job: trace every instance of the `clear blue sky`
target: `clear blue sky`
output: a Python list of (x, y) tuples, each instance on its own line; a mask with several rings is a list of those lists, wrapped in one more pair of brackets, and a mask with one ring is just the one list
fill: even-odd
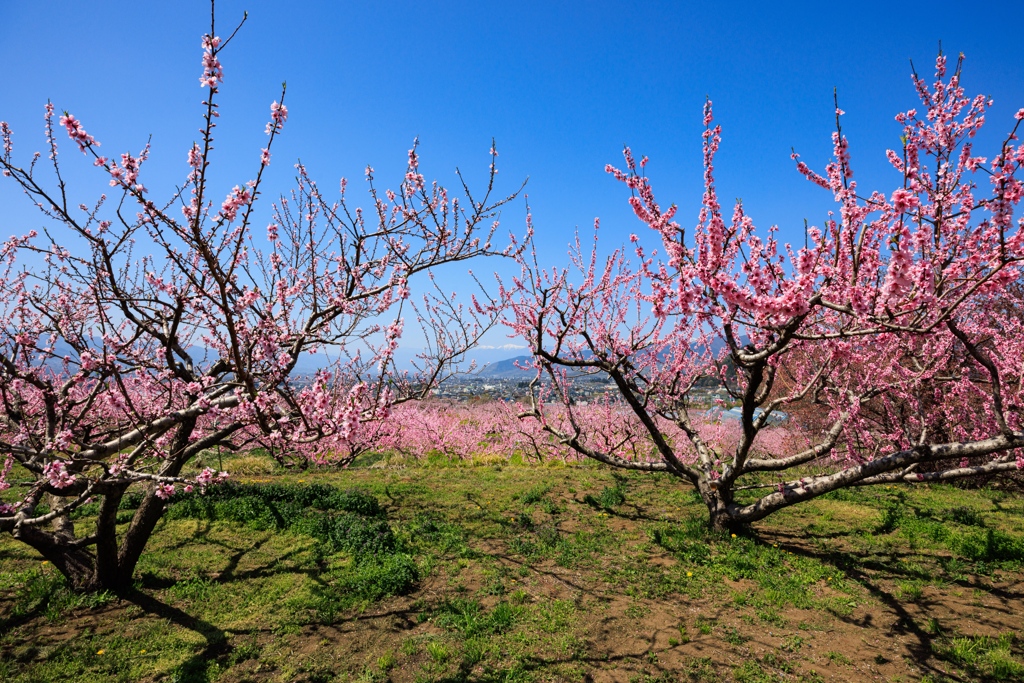
[[(558, 263), (575, 226), (585, 229), (600, 215), (606, 244), (619, 245), (639, 226), (628, 210), (625, 190), (602, 171), (606, 162), (618, 163), (624, 142), (651, 158), (649, 169), (661, 202), (681, 205), (680, 221), (692, 225), (699, 205), (701, 106), (710, 95), (725, 133), (718, 165), (722, 198), (741, 197), (760, 228), (776, 223), (796, 237), (805, 217), (818, 224), (831, 203), (827, 195), (798, 176), (788, 155), (792, 146), (819, 170), (828, 161), (833, 121), (832, 88), (837, 87), (858, 178), (866, 189), (892, 189), (883, 151), (898, 144), (899, 128), (892, 115), (917, 104), (909, 79), (909, 60), (930, 75), (939, 40), (948, 54), (966, 53), (964, 87), (996, 99), (980, 147), (987, 153), (1011, 125), (1013, 112), (1024, 105), (1024, 57), (1019, 44), (1024, 2), (820, 3), (407, 2), (267, 2), (219, 0), (218, 33), (225, 36), (247, 9), (250, 19), (223, 58), (226, 73), (218, 151), (225, 191), (254, 174), (270, 102), (287, 79), (290, 119), (274, 158), (268, 190), (287, 189), (293, 160), (299, 156), (326, 189), (344, 175), (356, 182), (367, 162), (376, 168), (381, 184), (396, 185), (412, 138), (420, 136), (424, 173), (450, 183), (457, 165), (471, 179), (484, 180), (491, 137), (497, 138), (502, 189), (509, 190), (525, 177), (543, 254)], [(0, 63), (4, 64), (0, 116), (13, 126), (18, 157), (42, 148), (41, 112), (47, 98), (78, 116), (109, 153), (140, 149), (151, 132), (154, 152), (146, 185), (158, 196), (185, 173), (185, 152), (200, 125), (200, 37), (208, 28), (208, 5), (201, 1), (96, 3), (3, 0), (0, 27)], [(41, 223), (9, 183), (0, 183), (0, 235), (20, 233)], [(520, 230), (524, 211), (516, 206), (505, 212), (506, 225)], [(80, 156), (65, 143), (65, 157)]]

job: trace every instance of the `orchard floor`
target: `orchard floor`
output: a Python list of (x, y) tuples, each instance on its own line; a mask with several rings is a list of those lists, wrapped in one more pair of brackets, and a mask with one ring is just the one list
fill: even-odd
[[(189, 516), (164, 520), (152, 541), (132, 595), (83, 598), (67, 594), (53, 569), (8, 537), (0, 538), (0, 680), (7, 681), (546, 681), (907, 681), (1024, 680), (1024, 498), (997, 490), (961, 490), (950, 487), (886, 488), (843, 493), (777, 514), (737, 537), (710, 537), (702, 528), (704, 513), (690, 490), (668, 477), (653, 475), (614, 476), (608, 469), (590, 466), (377, 467), (336, 472), (280, 474), (247, 460), (238, 464), (240, 482), (305, 486), (314, 482), (368, 492), (382, 504), (403, 556), (412, 559), (418, 580), (411, 584), (392, 581), (386, 570), (359, 574), (350, 555), (317, 551), (317, 540), (291, 528)], [(380, 583), (376, 594), (353, 582)]]

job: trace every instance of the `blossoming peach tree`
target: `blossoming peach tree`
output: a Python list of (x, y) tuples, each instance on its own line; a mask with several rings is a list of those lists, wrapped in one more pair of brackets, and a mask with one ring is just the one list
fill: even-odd
[[(378, 192), (370, 167), (366, 172), (372, 206), (366, 212), (350, 205), (342, 179), (340, 199), (328, 200), (300, 164), (294, 190), (273, 204), (265, 239), (252, 228), (274, 142), (288, 121), (283, 92), (270, 108), (266, 147), (261, 151), (253, 179), (215, 201), (210, 169), (223, 73), (220, 56), (231, 39), (222, 40), (211, 30), (202, 38), (204, 111), (200, 140), (187, 152), (187, 178), (169, 197), (155, 201), (141, 174), (150, 149), (108, 157), (76, 117), (45, 105), (46, 160), (37, 153), (27, 166), (15, 165), (10, 126), (0, 122), (4, 148), (0, 168), (38, 207), (53, 228), (9, 239), (0, 248), (0, 472), (0, 529), (35, 548), (79, 590), (129, 588), (135, 566), (172, 496), (214, 485), (228, 474), (186, 465), (209, 448), (265, 448), (284, 461), (345, 461), (366, 424), (388, 419), (392, 405), (427, 393), (493, 320), (466, 310), (435, 286), (416, 300), (410, 296), (410, 278), (431, 274), (436, 266), (516, 250), (492, 248), (498, 208), (511, 198), (493, 200), (494, 149), (487, 188), (476, 197), (464, 182), (465, 200), (423, 179), (415, 147), (410, 153), (405, 177), (397, 191)], [(77, 203), (65, 183), (58, 154), (60, 132), (108, 179), (112, 191), (89, 204)], [(397, 373), (394, 356), (406, 315), (421, 322), (428, 348), (418, 359), (416, 371)], [(144, 493), (126, 528), (118, 529), (118, 508), (129, 487)], [(324, 360), (315, 374), (299, 375), (299, 361), (318, 352)], [(90, 502), (98, 509), (94, 525), (72, 520), (76, 509)]]
[[(1024, 220), (1013, 216), (1023, 192), (1019, 174), (1024, 158), (1017, 136), (1024, 110), (1017, 111), (1011, 133), (989, 159), (976, 154), (972, 143), (992, 102), (986, 97), (967, 98), (961, 85), (962, 57), (948, 75), (946, 56), (938, 56), (934, 84), (912, 74), (923, 108), (899, 114), (902, 147), (886, 154), (901, 182), (889, 193), (861, 191), (856, 181), (837, 106), (832, 160), (820, 175), (794, 156), (800, 174), (834, 196), (837, 208), (820, 227), (807, 227), (802, 244), (781, 243), (775, 228), (759, 233), (739, 201), (727, 217), (716, 193), (713, 164), (721, 139), (708, 101), (704, 112), (704, 194), (696, 227), (689, 232), (675, 220), (677, 207), (662, 208), (645, 173), (646, 157), (637, 163), (627, 147), (624, 170), (608, 166), (606, 170), (630, 189), (632, 209), (661, 245), (648, 250), (632, 235), (634, 260), (621, 249), (605, 260), (576, 240), (569, 269), (546, 269), (524, 253), (521, 274), (501, 292), (513, 302), (508, 324), (531, 344), (537, 372), (532, 401), (522, 416), (538, 419), (551, 435), (584, 456), (621, 468), (669, 473), (693, 485), (709, 509), (711, 526), (722, 531), (754, 522), (778, 510), (845, 487), (876, 484), (935, 482), (1008, 472), (1023, 467), (1024, 335), (1018, 291), (1024, 254)], [(611, 433), (582, 417), (567, 388), (576, 375), (604, 374), (614, 385), (626, 417)], [(719, 383), (739, 412), (740, 437), (730, 448), (718, 448), (706, 439), (708, 381)], [(761, 448), (783, 413), (805, 437), (767, 455)], [(556, 404), (560, 419), (549, 419)]]

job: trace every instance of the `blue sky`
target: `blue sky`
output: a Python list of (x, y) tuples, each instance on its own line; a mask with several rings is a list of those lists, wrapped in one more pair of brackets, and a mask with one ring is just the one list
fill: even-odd
[[(451, 183), (456, 165), (472, 180), (484, 182), (491, 137), (498, 141), (501, 190), (513, 190), (525, 177), (542, 254), (558, 265), (576, 226), (586, 230), (600, 215), (604, 245), (618, 246), (639, 226), (626, 205), (627, 192), (602, 171), (606, 162), (619, 163), (624, 142), (652, 159), (648, 170), (662, 204), (679, 203), (681, 223), (693, 224), (699, 206), (701, 106), (709, 95), (725, 132), (717, 170), (722, 198), (741, 197), (759, 227), (780, 224), (783, 234), (802, 235), (803, 218), (819, 224), (831, 204), (829, 196), (798, 176), (789, 157), (791, 146), (819, 170), (828, 161), (833, 118), (832, 89), (837, 87), (857, 175), (864, 188), (892, 190), (894, 178), (884, 162), (884, 150), (899, 145), (895, 113), (917, 105), (909, 77), (909, 60), (930, 75), (939, 40), (948, 54), (966, 53), (964, 87), (996, 99), (979, 149), (989, 152), (1011, 126), (1013, 112), (1024, 105), (1024, 59), (1015, 38), (1024, 23), (1024, 5), (1018, 2), (958, 3), (589, 3), (261, 2), (220, 0), (217, 32), (226, 36), (246, 9), (250, 19), (222, 58), (226, 69), (217, 152), (224, 191), (254, 175), (269, 105), (287, 79), (290, 119), (275, 154), (267, 190), (287, 190), (298, 157), (326, 189), (346, 175), (356, 184), (366, 163), (375, 166), (380, 184), (397, 185), (412, 138), (419, 136), (425, 175)], [(139, 149), (151, 133), (154, 147), (146, 184), (157, 197), (185, 174), (185, 152), (200, 126), (200, 37), (209, 27), (206, 2), (45, 2), (4, 0), (0, 25), (0, 61), (4, 66), (0, 116), (15, 128), (15, 153), (22, 159), (42, 147), (41, 112), (47, 98), (78, 116), (87, 130), (103, 142), (105, 154)], [(40, 220), (9, 183), (0, 183), (0, 234), (6, 236), (40, 226)], [(86, 180), (91, 170), (83, 163), (67, 172), (89, 193), (104, 186)], [(524, 213), (521, 203), (505, 211), (505, 225), (520, 231)], [(79, 155), (64, 144), (66, 162)], [(454, 289), (466, 281), (452, 273)]]

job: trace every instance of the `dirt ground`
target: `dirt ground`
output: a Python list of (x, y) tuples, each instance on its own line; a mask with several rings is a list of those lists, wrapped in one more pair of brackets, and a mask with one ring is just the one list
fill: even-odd
[[(557, 474), (545, 494), (556, 510), (550, 515), (492, 489), (487, 511), (468, 494), (437, 499), (429, 483), (396, 504), (391, 517), (397, 529), (426, 508), (449, 520), (460, 520), (466, 538), (464, 551), (438, 553), (411, 593), (361, 605), (326, 623), (281, 624), (277, 614), (237, 616), (227, 606), (177, 600), (157, 585), (94, 609), (74, 609), (56, 621), (37, 616), (12, 622), (0, 641), (0, 655), (21, 680), (56, 680), (31, 671), (86, 637), (100, 644), (117, 635), (137, 640), (135, 657), (143, 657), (156, 629), (170, 629), (184, 645), (173, 670), (157, 664), (136, 679), (111, 671), (117, 680), (317, 681), (346, 680), (378, 682), (562, 680), (633, 683), (665, 681), (911, 681), (1022, 680), (1016, 670), (973, 671), (938, 653), (957, 638), (995, 638), (1024, 631), (1024, 578), (1019, 571), (995, 570), (943, 578), (937, 564), (948, 552), (879, 541), (863, 531), (877, 524), (871, 515), (848, 515), (824, 533), (819, 529), (823, 510), (853, 506), (851, 502), (824, 503), (758, 529), (749, 548), (774, 548), (797, 572), (808, 563), (842, 574), (840, 589), (829, 575), (808, 585), (808, 606), (798, 609), (770, 592), (756, 575), (736, 580), (720, 574), (698, 589), (657, 588), (666, 576), (682, 581), (702, 570), (650, 540), (652, 524), (664, 522), (679, 501), (660, 502), (658, 490), (642, 482), (630, 485), (630, 503), (617, 510), (598, 511), (569, 486), (572, 481)], [(606, 540), (590, 561), (567, 562), (548, 557), (526, 556), (517, 542), (533, 538), (548, 523), (564, 538), (598, 528)], [(507, 632), (487, 632), (437, 616), (454, 600), (471, 601), (486, 616), (502, 603), (515, 604), (516, 622)], [(255, 556), (264, 541), (237, 539), (239, 552), (229, 572), (212, 573), (214, 583), (279, 571), (277, 561)], [(919, 581), (912, 596), (896, 566), (917, 568), (917, 575), (934, 573), (934, 580)], [(512, 514), (527, 514), (535, 525), (521, 530)], [(1013, 641), (1013, 656), (1020, 657), (1020, 636)], [(304, 572), (296, 569), (294, 582), (306, 581)], [(136, 663), (123, 671), (147, 671)], [(0, 618), (10, 606), (0, 600)]]

